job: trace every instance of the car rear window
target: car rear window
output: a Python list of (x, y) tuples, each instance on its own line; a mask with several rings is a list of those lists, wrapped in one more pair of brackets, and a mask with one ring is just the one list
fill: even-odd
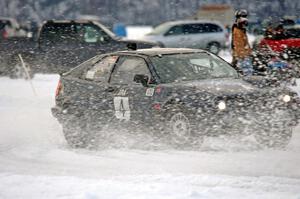
[(83, 78), (83, 79), (87, 80), (96, 81), (104, 81), (108, 80), (108, 76), (110, 75), (112, 67), (113, 67), (117, 60), (119, 56), (113, 55), (111, 56), (107, 56), (103, 58), (102, 59), (91, 66), (91, 68), (85, 72), (84, 71)]
[(79, 38), (80, 38), (79, 33), (76, 28), (76, 24), (66, 23), (61, 23), (57, 24), (53, 23), (48, 23), (50, 24), (45, 24), (42, 29), (40, 37), (43, 41), (54, 42), (68, 42), (73, 41)]
[(215, 24), (209, 23), (197, 23), (193, 24), (187, 24), (183, 26), (183, 33), (186, 34), (191, 34), (208, 33), (221, 32), (223, 31), (221, 27)]

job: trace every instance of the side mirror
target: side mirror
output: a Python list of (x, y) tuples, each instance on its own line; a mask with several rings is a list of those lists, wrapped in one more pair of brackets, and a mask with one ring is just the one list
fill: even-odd
[(100, 40), (101, 43), (108, 43), (112, 40), (111, 39), (108, 35), (103, 35), (105, 36), (101, 36), (99, 40)]
[(133, 51), (137, 50), (137, 43), (128, 43), (127, 46), (128, 51), (129, 50), (133, 50)]
[(173, 32), (169, 32), (169, 31), (165, 33), (162, 35), (166, 37), (167, 36), (174, 36)]
[(149, 77), (147, 75), (137, 74), (134, 76), (134, 82), (139, 83), (140, 83), (145, 87), (149, 86), (148, 85)]

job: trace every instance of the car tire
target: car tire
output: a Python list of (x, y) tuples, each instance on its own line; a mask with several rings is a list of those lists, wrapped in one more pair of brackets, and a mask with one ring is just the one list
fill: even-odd
[(25, 70), (20, 59), (18, 55), (13, 55), (8, 62), (8, 65), (10, 69), (9, 76), (12, 79), (31, 79), (35, 76), (34, 75), (31, 70), (29, 66), (25, 63), (26, 72)]
[(203, 142), (204, 138), (205, 137), (198, 132), (197, 131), (197, 126), (198, 126), (195, 121), (191, 118), (191, 114), (186, 112), (184, 108), (170, 108), (168, 112), (167, 111), (165, 130), (167, 137), (168, 142), (174, 147), (178, 149), (185, 149), (196, 148), (200, 147)]
[(221, 45), (217, 42), (212, 42), (207, 45), (207, 50), (212, 53), (217, 55), (220, 51), (221, 49)]
[(288, 128), (286, 129), (278, 129), (274, 130), (270, 129), (266, 129), (256, 132), (255, 137), (256, 141), (262, 146), (266, 148), (273, 148), (277, 149), (284, 148), (288, 145), (291, 139), (293, 132), (292, 128)]

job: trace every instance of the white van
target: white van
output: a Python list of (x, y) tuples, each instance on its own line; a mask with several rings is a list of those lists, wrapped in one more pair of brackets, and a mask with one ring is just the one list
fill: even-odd
[(199, 49), (206, 49), (213, 53), (217, 54), (223, 46), (225, 48), (226, 36), (226, 32), (224, 27), (218, 22), (214, 21), (192, 20), (188, 21), (177, 21), (167, 22), (160, 25), (154, 28), (153, 31), (144, 36), (142, 39), (152, 41), (158, 42), (162, 44), (166, 47), (192, 48)]

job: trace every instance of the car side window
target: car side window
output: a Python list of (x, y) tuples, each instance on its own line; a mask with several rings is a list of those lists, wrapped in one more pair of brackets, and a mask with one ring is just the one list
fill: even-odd
[(96, 81), (107, 82), (108, 79), (111, 72), (111, 70), (113, 66), (116, 62), (118, 58), (118, 56), (107, 56), (102, 59), (94, 64), (89, 70), (84, 73), (84, 79), (89, 80)]
[(219, 26), (215, 24), (207, 23), (203, 26), (205, 27), (204, 30), (205, 32), (210, 33), (218, 32), (222, 32), (222, 28)]
[(68, 23), (59, 23), (57, 24), (51, 23), (47, 24), (45, 24), (41, 30), (40, 41), (46, 44), (46, 45), (50, 45), (51, 43), (62, 44), (62, 45), (70, 43), (78, 42), (79, 36), (76, 29), (76, 25)]
[(126, 56), (121, 58), (120, 58), (117, 64), (116, 65), (114, 70), (111, 76), (110, 83), (113, 84), (136, 84), (134, 81), (134, 76), (138, 74), (139, 75), (146, 75), (150, 78), (151, 77), (149, 69), (146, 62), (143, 58)]
[(172, 36), (179, 35), (183, 34), (183, 29), (182, 25), (176, 25), (172, 27), (171, 27), (167, 33), (166, 32), (165, 36)]
[(78, 27), (78, 32), (80, 32), (82, 38), (85, 43), (104, 43), (108, 41), (110, 37), (99, 27), (92, 24), (85, 24), (83, 25)]
[(183, 26), (183, 33), (186, 34), (197, 34), (202, 33), (206, 30), (204, 30), (204, 25), (202, 24), (187, 24)]

